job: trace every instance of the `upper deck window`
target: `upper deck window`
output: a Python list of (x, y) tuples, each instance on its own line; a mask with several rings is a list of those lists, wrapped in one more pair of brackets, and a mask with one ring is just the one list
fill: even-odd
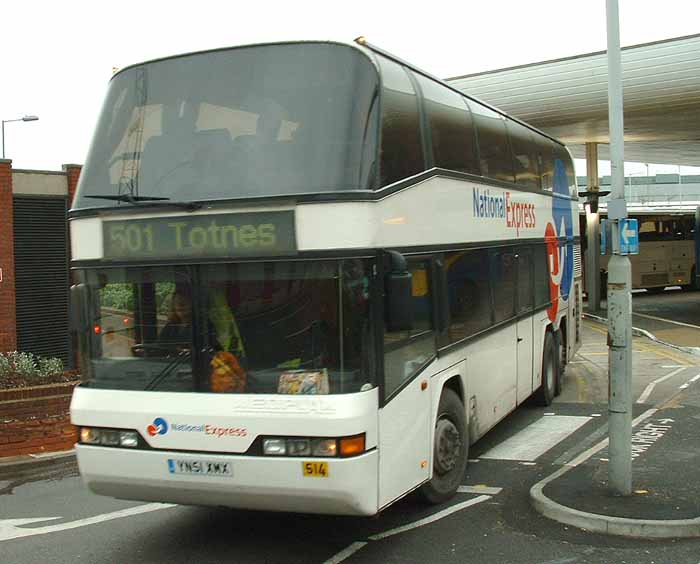
[(476, 155), (476, 143), (471, 116), (462, 96), (438, 83), (415, 73), (416, 78), (421, 88), (426, 112), (430, 128), (435, 166), (468, 173), (479, 174), (479, 166)]
[[(573, 162), (567, 150), (564, 146), (558, 144), (554, 144), (554, 152), (555, 166), (562, 166), (566, 174), (567, 192), (571, 197), (576, 199), (578, 198), (575, 180), (575, 176)], [(557, 160), (561, 162), (561, 165), (556, 165)]]
[(501, 115), (478, 103), (472, 102), (469, 105), (474, 116), (477, 128), (481, 173), (484, 176), (503, 181), (514, 182), (514, 176), (512, 156), (505, 124), (505, 118)]
[(381, 70), (383, 84), (382, 97), (382, 119), (381, 174), (380, 185), (384, 186), (411, 176), (424, 170), (424, 161), (420, 130), (418, 108), (418, 100), (406, 70), (398, 64), (382, 57), (377, 57)]
[(332, 44), (310, 43), (259, 46), (201, 53), (147, 63), (118, 73), (112, 80), (89, 153), (74, 208), (105, 207), (119, 203), (105, 198), (126, 195), (184, 200), (207, 200), (368, 189), (372, 187), (378, 122), (376, 103), (378, 76), (368, 57), (351, 47)]
[(537, 148), (533, 138), (533, 134), (531, 130), (524, 126), (512, 120), (508, 120), (507, 125), (513, 152), (513, 159), (515, 170), (515, 179), (518, 184), (535, 189), (540, 189), (540, 179), (537, 155)]

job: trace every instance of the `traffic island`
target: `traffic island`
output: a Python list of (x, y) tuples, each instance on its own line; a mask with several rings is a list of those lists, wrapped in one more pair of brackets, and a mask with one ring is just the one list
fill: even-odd
[(530, 493), (531, 502), (536, 510), (550, 519), (593, 532), (636, 538), (677, 538), (700, 537), (700, 444), (697, 440), (697, 421), (700, 416), (699, 400), (700, 390), (688, 388), (659, 408), (650, 408), (636, 417), (632, 432), (633, 494), (629, 496), (614, 495), (608, 483), (608, 444), (606, 439), (584, 452), (532, 487)]

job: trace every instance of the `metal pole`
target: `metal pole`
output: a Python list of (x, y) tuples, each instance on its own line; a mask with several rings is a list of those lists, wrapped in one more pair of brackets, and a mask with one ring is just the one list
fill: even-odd
[(611, 196), (608, 206), (608, 217), (611, 222), (613, 254), (609, 262), (608, 272), (609, 374), (610, 381), (609, 414), (609, 483), (616, 494), (630, 495), (632, 490), (631, 463), (631, 428), (632, 412), (631, 389), (631, 354), (632, 336), (631, 313), (631, 270), (629, 258), (620, 254), (620, 220), (627, 217), (626, 204), (624, 197), (624, 142), (622, 77), (619, 32), (618, 0), (606, 0), (607, 23), (608, 97), (611, 168)]
[[(600, 276), (600, 247), (599, 218), (598, 212), (592, 212), (586, 205), (586, 218), (587, 246), (585, 258), (586, 288), (588, 300), (588, 310), (593, 313), (600, 310), (601, 293)], [(587, 192), (599, 192), (598, 158), (597, 143), (587, 141), (586, 148)]]
[(2, 124), (2, 158), (5, 159), (5, 151), (4, 132), (4, 128), (5, 122), (3, 119)]

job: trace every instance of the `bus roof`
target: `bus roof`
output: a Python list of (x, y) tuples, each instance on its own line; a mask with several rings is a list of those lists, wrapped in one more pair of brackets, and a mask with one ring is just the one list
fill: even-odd
[(306, 40), (291, 40), (275, 42), (268, 42), (238, 45), (183, 53), (148, 60), (126, 66), (113, 74), (112, 78), (128, 70), (142, 65), (202, 54), (232, 50), (266, 46), (304, 44), (333, 44), (353, 48), (366, 55), (374, 62), (368, 52), (373, 52), (400, 64), (425, 77), (437, 82), (446, 88), (507, 118), (524, 126), (541, 136), (545, 137), (560, 145), (565, 147), (564, 143), (552, 136), (482, 100), (470, 95), (466, 94), (438, 77), (366, 41), (361, 35), (352, 42), (348, 42), (328, 39)]

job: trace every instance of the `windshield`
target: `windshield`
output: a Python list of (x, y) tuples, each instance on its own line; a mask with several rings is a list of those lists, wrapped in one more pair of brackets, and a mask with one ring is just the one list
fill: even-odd
[(132, 206), (135, 201), (156, 201), (160, 198), (188, 201), (369, 189), (373, 182), (377, 121), (376, 107), (377, 73), (369, 59), (354, 48), (333, 44), (309, 43), (259, 46), (201, 53), (148, 63), (121, 71), (111, 82), (76, 195), (74, 209), (98, 207)]
[(88, 289), (91, 333), (84, 351), (83, 366), (87, 367), (88, 386), (111, 389), (230, 393), (335, 394), (371, 389), (374, 385), (374, 349), (369, 298), (370, 261), (358, 259), (338, 261), (253, 263), (189, 267), (115, 268), (82, 271), (82, 278)]

